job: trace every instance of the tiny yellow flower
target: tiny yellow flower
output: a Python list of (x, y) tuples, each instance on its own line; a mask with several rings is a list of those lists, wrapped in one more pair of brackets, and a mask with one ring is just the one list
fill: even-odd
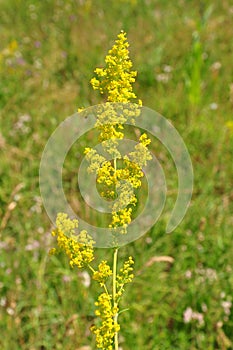
[(105, 283), (108, 277), (112, 275), (112, 271), (110, 267), (105, 260), (101, 262), (98, 267), (98, 271), (95, 271), (93, 275), (93, 279), (100, 283), (100, 284), (102, 287)]

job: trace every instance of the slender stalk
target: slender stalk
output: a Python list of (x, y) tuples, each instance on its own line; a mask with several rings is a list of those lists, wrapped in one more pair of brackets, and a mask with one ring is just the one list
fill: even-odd
[(115, 175), (116, 177), (116, 173), (117, 165), (116, 158), (114, 158), (114, 165)]
[[(113, 265), (113, 304), (114, 308), (117, 308), (118, 304), (117, 297), (116, 298), (117, 290), (116, 284), (117, 268), (118, 249), (118, 247), (117, 246), (114, 250)], [(118, 333), (116, 330), (114, 337), (114, 346), (115, 350), (118, 350), (119, 348), (118, 337)], [(116, 158), (114, 158), (114, 173), (116, 179), (117, 162)], [(114, 317), (114, 323), (116, 326), (118, 318), (118, 313), (116, 313)]]
[(95, 269), (89, 264), (88, 265), (89, 269), (93, 272), (91, 273), (95, 273)]
[[(118, 303), (117, 305), (116, 295), (117, 291), (116, 284), (117, 266), (117, 260), (118, 252), (118, 248), (115, 248), (114, 251), (113, 268), (113, 301), (114, 307), (117, 307)], [(115, 332), (114, 340), (115, 344), (115, 350), (118, 350), (118, 332)], [(116, 315), (114, 317), (114, 324), (117, 324), (118, 314), (117, 312)]]

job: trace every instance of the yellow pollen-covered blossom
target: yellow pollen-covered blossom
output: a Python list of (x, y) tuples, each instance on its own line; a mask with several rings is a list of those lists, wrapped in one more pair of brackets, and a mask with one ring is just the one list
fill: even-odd
[(114, 168), (111, 163), (110, 161), (105, 161), (98, 170), (97, 175), (97, 182), (107, 184), (105, 185), (110, 186), (116, 183), (116, 179), (114, 175)]
[(146, 133), (144, 133), (140, 136), (139, 140), (143, 146), (144, 144), (145, 148), (147, 146), (151, 143), (151, 141), (148, 137)]
[(85, 148), (84, 154), (86, 155), (87, 161), (89, 161), (90, 165), (89, 164), (88, 171), (91, 173), (95, 173), (99, 170), (101, 166), (106, 160), (103, 156), (99, 155), (96, 150), (89, 148)]
[(61, 231), (65, 234), (69, 235), (73, 235), (75, 234), (75, 230), (78, 226), (78, 220), (74, 219), (75, 220), (71, 220), (66, 213), (58, 213), (57, 216), (56, 220), (56, 224), (57, 230)]
[(143, 171), (141, 169), (138, 164), (135, 163), (130, 161), (127, 155), (124, 158), (124, 167), (123, 171), (128, 173), (126, 177), (122, 177), (125, 179), (127, 179), (127, 181), (129, 181), (134, 188), (139, 188), (141, 185), (141, 180), (140, 180), (144, 175)]
[(112, 295), (107, 293), (103, 293), (98, 297), (98, 301), (94, 304), (98, 307), (95, 313), (98, 317), (99, 316), (101, 321), (99, 326), (91, 326), (91, 330), (96, 336), (96, 342), (97, 348), (108, 350), (113, 350), (113, 341), (115, 333), (120, 331), (120, 325), (114, 321), (114, 316), (118, 313), (118, 308), (112, 305)]
[[(60, 213), (57, 215), (56, 224), (57, 228), (52, 232), (52, 235), (57, 237), (57, 243), (59, 251), (64, 251), (67, 256), (68, 256), (70, 265), (72, 267), (76, 266), (80, 268), (86, 267), (94, 258), (93, 245), (95, 243), (85, 230), (82, 230), (76, 237), (75, 230), (78, 226), (78, 220), (73, 220), (69, 219), (67, 214)], [(55, 254), (57, 249), (53, 248), (50, 250), (50, 254)]]
[(130, 223), (131, 222), (132, 208), (123, 208), (125, 209), (121, 209), (117, 212), (113, 212), (112, 215), (112, 221), (110, 225), (108, 226), (111, 228), (121, 227), (120, 232), (122, 234), (126, 234), (127, 232), (127, 227)]
[(101, 262), (98, 267), (98, 270), (94, 272), (93, 277), (93, 279), (100, 283), (100, 284), (102, 287), (105, 283), (108, 277), (112, 275), (112, 271), (110, 267), (105, 260)]
[(147, 161), (152, 159), (150, 152), (147, 147), (150, 143), (151, 141), (145, 133), (140, 137), (139, 141), (141, 141), (135, 146), (135, 150), (129, 153), (129, 155), (124, 158), (134, 163), (140, 168), (142, 168), (147, 165)]
[(136, 197), (134, 193), (132, 185), (129, 182), (125, 181), (123, 182), (118, 182), (116, 188), (118, 195), (112, 207), (112, 211), (115, 212), (117, 212), (127, 206), (131, 204), (135, 205), (137, 201)]

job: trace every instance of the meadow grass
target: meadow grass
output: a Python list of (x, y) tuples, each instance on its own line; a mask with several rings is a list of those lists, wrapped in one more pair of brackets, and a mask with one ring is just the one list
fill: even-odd
[[(192, 158), (195, 179), (192, 203), (183, 221), (172, 234), (165, 234), (166, 223), (176, 198), (177, 179), (172, 159), (159, 143), (154, 150), (165, 171), (169, 193), (163, 215), (153, 229), (143, 238), (121, 249), (122, 259), (132, 255), (135, 261), (136, 276), (122, 301), (122, 308), (130, 306), (130, 310), (120, 315), (121, 330), (120, 345), (124, 350), (171, 350), (233, 349), (233, 318), (231, 310), (233, 282), (232, 264), (233, 162), (233, 131), (225, 125), (232, 119), (233, 95), (233, 68), (232, 64), (233, 32), (232, 26), (233, 8), (230, 1), (182, 1), (174, 2), (158, 0), (112, 1), (54, 1), (2, 0), (0, 4), (1, 13), (0, 26), (1, 39), (0, 54), (0, 335), (0, 350), (94, 349), (95, 343), (89, 328), (94, 322), (94, 304), (98, 291), (94, 282), (89, 286), (88, 275), (69, 268), (67, 260), (62, 256), (48, 257), (48, 251), (55, 244), (50, 234), (51, 224), (41, 203), (39, 188), (39, 162), (47, 139), (59, 123), (82, 106), (87, 107), (104, 101), (92, 89), (89, 82), (93, 75), (94, 68), (102, 66), (104, 57), (121, 29), (127, 31), (132, 61), (138, 73), (136, 89), (144, 105), (156, 110), (171, 121), (183, 137)], [(78, 200), (76, 170), (82, 152), (77, 144), (71, 151), (66, 161), (64, 175), (66, 193), (73, 205), (82, 211)], [(98, 249), (97, 262), (104, 258), (110, 259), (111, 251)], [(152, 257), (169, 256), (174, 258), (174, 262), (153, 262)], [(89, 146), (91, 137), (87, 135), (86, 140)], [(87, 210), (83, 214), (88, 218), (89, 214)]]

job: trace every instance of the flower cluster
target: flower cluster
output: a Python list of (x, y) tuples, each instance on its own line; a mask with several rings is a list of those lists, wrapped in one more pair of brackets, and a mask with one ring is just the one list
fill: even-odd
[[(109, 52), (105, 59), (106, 67), (104, 68), (96, 68), (95, 72), (97, 76), (91, 79), (91, 83), (94, 89), (99, 90), (101, 94), (105, 94), (108, 102), (113, 103), (125, 103), (134, 102), (141, 106), (141, 100), (138, 100), (136, 95), (133, 91), (133, 86), (137, 72), (131, 70), (132, 66), (132, 62), (129, 58), (128, 44), (125, 32), (121, 32), (118, 36), (118, 38), (112, 48)], [(126, 109), (119, 119), (119, 114), (108, 103), (98, 114), (96, 126), (100, 131), (100, 141), (110, 140), (105, 146), (111, 150), (117, 149), (111, 143), (116, 139), (122, 139), (124, 135), (122, 132), (123, 126), (129, 116)], [(134, 110), (133, 113), (131, 114), (135, 115)]]
[(124, 288), (125, 284), (132, 282), (134, 276), (132, 272), (133, 270), (134, 261), (132, 257), (130, 256), (127, 261), (126, 260), (123, 266), (120, 270), (120, 272), (117, 276), (117, 296), (119, 299), (122, 295), (124, 291)]
[[(133, 207), (135, 207), (137, 200), (134, 189), (141, 187), (141, 179), (144, 175), (142, 169), (152, 157), (151, 156), (148, 147), (151, 141), (145, 133), (139, 138), (139, 142), (135, 147), (133, 151), (122, 157), (119, 149), (119, 140), (123, 139), (124, 135), (124, 124), (129, 120), (133, 123), (140, 114), (141, 101), (137, 99), (132, 86), (135, 81), (136, 71), (131, 71), (132, 63), (129, 58), (128, 44), (125, 32), (121, 32), (112, 48), (109, 52), (105, 59), (106, 67), (95, 69), (96, 77), (91, 80), (92, 87), (99, 90), (101, 94), (106, 94), (108, 103), (97, 108), (97, 116), (96, 127), (100, 132), (99, 139), (105, 151), (111, 155), (112, 160), (108, 160), (91, 148), (86, 148), (85, 153), (89, 164), (88, 171), (96, 174), (97, 178), (97, 183), (102, 185), (100, 193), (105, 198), (115, 199), (112, 208), (112, 218), (109, 227), (113, 229), (121, 228), (118, 231), (123, 234), (127, 233), (127, 228), (132, 220)], [(134, 100), (138, 104), (131, 104)], [(112, 104), (113, 102), (118, 104)]]
[(131, 222), (132, 208), (123, 208), (125, 209), (121, 209), (117, 212), (113, 212), (112, 215), (112, 220), (110, 225), (108, 226), (111, 228), (121, 227), (120, 232), (122, 234), (126, 234), (127, 232), (127, 227)]
[(135, 94), (132, 89), (132, 83), (134, 83), (137, 72), (135, 71), (131, 71), (132, 66), (132, 62), (129, 58), (128, 44), (125, 32), (121, 32), (118, 36), (118, 38), (109, 53), (105, 58), (106, 68), (96, 68), (95, 72), (98, 78), (93, 78), (91, 81), (93, 88), (100, 90), (101, 94), (107, 94), (107, 101), (112, 102), (128, 102), (134, 100), (137, 98)]
[(96, 335), (96, 342), (97, 348), (108, 350), (113, 350), (113, 341), (115, 333), (120, 331), (120, 325), (114, 321), (114, 317), (118, 312), (118, 308), (113, 306), (112, 305), (112, 295), (105, 292), (98, 297), (98, 301), (94, 304), (98, 307), (94, 313), (100, 318), (101, 322), (99, 326), (95, 326), (95, 325), (91, 327), (91, 331)]
[(78, 220), (73, 220), (69, 219), (67, 214), (60, 213), (57, 215), (56, 224), (57, 228), (52, 232), (52, 235), (57, 237), (58, 249), (53, 248), (50, 250), (50, 254), (55, 254), (57, 250), (64, 251), (69, 258), (71, 267), (77, 266), (78, 268), (82, 268), (88, 265), (94, 258), (93, 244), (95, 243), (85, 230), (83, 230), (75, 237), (75, 230), (78, 226)]
[(112, 276), (112, 271), (110, 267), (107, 263), (105, 260), (101, 262), (98, 267), (98, 270), (94, 272), (93, 277), (93, 279), (100, 283), (100, 286), (103, 286), (106, 282), (107, 278), (110, 276)]
[(151, 142), (151, 141), (145, 133), (144, 133), (140, 136), (139, 141), (139, 143), (135, 146), (135, 150), (134, 151), (129, 153), (129, 157), (125, 159), (129, 159), (132, 162), (136, 164), (139, 168), (142, 168), (147, 165), (147, 161), (152, 159), (152, 157), (147, 147)]
[(85, 148), (84, 154), (86, 154), (86, 157), (90, 164), (88, 168), (88, 170), (90, 173), (94, 172), (98, 172), (101, 166), (105, 161), (105, 158), (97, 153), (97, 151), (93, 149), (89, 148)]

